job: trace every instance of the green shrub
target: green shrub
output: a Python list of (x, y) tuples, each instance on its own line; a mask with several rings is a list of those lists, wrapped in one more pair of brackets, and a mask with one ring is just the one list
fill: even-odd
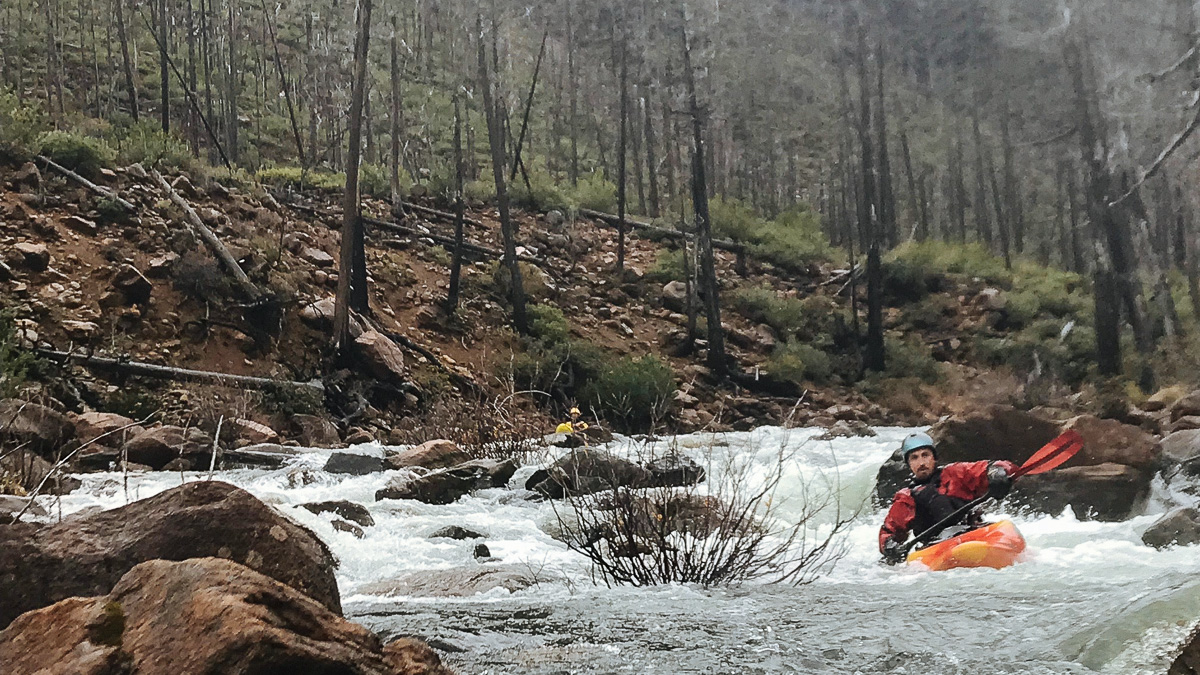
[(936, 274), (920, 263), (903, 258), (882, 260), (881, 269), (885, 304), (899, 306), (921, 301), (927, 297), (932, 287), (937, 285)]
[(767, 261), (781, 268), (795, 272), (805, 272), (813, 263), (830, 259), (831, 251), (828, 241), (821, 229), (819, 216), (806, 208), (799, 208), (783, 213), (773, 221), (765, 219), (755, 214), (753, 210), (736, 200), (727, 200), (717, 197), (710, 201), (710, 213), (714, 236), (748, 244), (749, 251), (753, 256)]
[(0, 160), (23, 161), (37, 148), (37, 139), (48, 127), (48, 122), (39, 108), (21, 103), (15, 94), (7, 91), (0, 91)]
[(1005, 268), (1003, 259), (992, 254), (980, 244), (958, 244), (929, 240), (924, 242), (911, 241), (903, 243), (886, 256), (886, 261), (901, 262), (913, 268), (926, 277), (944, 274), (959, 274), (979, 278), (988, 283), (1004, 289), (1011, 288), (1013, 273)]
[(905, 323), (913, 328), (921, 330), (932, 330), (942, 328), (946, 323), (946, 319), (955, 315), (958, 305), (956, 299), (946, 295), (939, 294), (930, 296), (919, 302), (905, 308), (902, 316)]
[(781, 296), (769, 288), (751, 287), (736, 290), (732, 297), (734, 310), (751, 321), (768, 325), (783, 337), (802, 332), (806, 325), (804, 308), (800, 300)]
[(20, 387), (26, 380), (31, 370), (36, 364), (36, 359), (32, 353), (20, 348), (14, 316), (10, 311), (0, 311), (0, 398), (12, 397), (17, 393)]
[(529, 172), (530, 186), (527, 187), (520, 173), (510, 186), (513, 203), (538, 211), (547, 211), (556, 209), (566, 211), (570, 206), (570, 202), (567, 196), (555, 183), (552, 177), (543, 171), (539, 170), (533, 170)]
[(387, 167), (375, 164), (361, 164), (359, 172), (359, 189), (361, 194), (383, 199), (390, 197), (391, 192), (390, 185), (390, 173)]
[(562, 311), (555, 306), (542, 304), (529, 304), (527, 308), (531, 336), (547, 345), (555, 345), (567, 342), (570, 337), (570, 326)]
[(1089, 326), (1076, 324), (1064, 336), (1063, 332), (1066, 322), (1052, 319), (1040, 319), (1023, 330), (1002, 338), (978, 338), (973, 343), (973, 355), (978, 362), (991, 367), (1006, 366), (1019, 373), (1032, 373), (1039, 369), (1045, 374), (1059, 379), (1068, 385), (1075, 386), (1085, 381), (1091, 374), (1095, 361), (1095, 330)]
[(86, 177), (93, 178), (98, 177), (100, 169), (111, 166), (116, 159), (116, 154), (103, 140), (65, 131), (52, 131), (41, 134), (38, 138), (39, 153), (48, 157), (57, 163)]
[(585, 176), (581, 176), (571, 195), (572, 200), (578, 208), (610, 213), (615, 213), (617, 209), (617, 189), (614, 183), (608, 182), (600, 172), (594, 172)]
[(913, 377), (930, 384), (938, 382), (942, 377), (942, 367), (933, 357), (928, 347), (920, 343), (888, 337), (885, 341), (885, 375), (890, 378)]
[(304, 171), (301, 167), (293, 166), (275, 166), (258, 170), (255, 175), (259, 182), (281, 188), (285, 187), (294, 189), (313, 188), (332, 191), (339, 191), (344, 189), (345, 177), (344, 173), (336, 173), (325, 171)]
[(648, 431), (665, 417), (669, 410), (672, 398), (676, 388), (673, 369), (654, 355), (638, 358), (625, 357), (607, 364), (595, 377), (582, 388), (581, 397), (582, 401), (597, 411), (600, 416), (611, 422), (619, 429), (627, 432)]
[(267, 412), (289, 416), (299, 414), (312, 415), (324, 410), (324, 399), (321, 393), (311, 388), (280, 385), (268, 385), (261, 390), (260, 406)]
[(598, 373), (609, 358), (599, 347), (582, 340), (568, 340), (564, 342), (549, 344), (542, 341), (536, 341), (529, 345), (525, 352), (515, 355), (509, 367), (509, 374), (518, 390), (544, 391), (556, 400), (570, 400), (576, 398), (578, 386), (590, 380)]
[(686, 277), (684, 265), (684, 253), (682, 249), (665, 249), (658, 249), (654, 266), (647, 273), (647, 278), (653, 281), (664, 284), (673, 281), (685, 281)]
[(777, 378), (799, 383), (807, 380), (819, 384), (827, 383), (834, 373), (833, 359), (825, 352), (818, 348), (808, 344), (795, 341), (788, 341), (777, 346), (767, 361), (767, 372)]
[(464, 199), (469, 202), (483, 202), (485, 203), (494, 201), (496, 197), (496, 190), (494, 182), (489, 179), (483, 180), (470, 181), (464, 184), (463, 193)]
[(117, 149), (116, 160), (123, 165), (141, 163), (147, 166), (160, 165), (191, 172), (195, 167), (196, 163), (186, 143), (172, 135), (163, 133), (160, 127), (148, 120), (144, 120), (129, 128), (124, 134), (119, 135), (114, 139)]

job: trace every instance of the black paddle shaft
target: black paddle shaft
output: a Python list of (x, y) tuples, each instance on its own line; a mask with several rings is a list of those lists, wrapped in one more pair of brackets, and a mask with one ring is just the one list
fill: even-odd
[(981, 504), (990, 497), (986, 494), (969, 502), (923, 532), (915, 536), (913, 540), (904, 545), (903, 552), (906, 554), (916, 545), (928, 539), (945, 527), (949, 525), (965, 513)]

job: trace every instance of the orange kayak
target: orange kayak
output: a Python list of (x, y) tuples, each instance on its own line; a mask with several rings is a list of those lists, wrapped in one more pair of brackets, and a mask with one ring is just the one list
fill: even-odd
[(921, 563), (934, 572), (961, 567), (986, 567), (998, 569), (1014, 564), (1026, 547), (1025, 541), (1012, 522), (1005, 520), (976, 529), (909, 553), (907, 563)]

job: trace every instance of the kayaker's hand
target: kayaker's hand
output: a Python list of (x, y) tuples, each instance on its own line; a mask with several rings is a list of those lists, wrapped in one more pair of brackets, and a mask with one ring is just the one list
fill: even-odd
[(885, 544), (882, 552), (884, 561), (890, 565), (895, 565), (904, 561), (907, 556), (906, 552), (902, 543), (894, 538), (889, 538)]
[(1004, 468), (998, 465), (993, 465), (988, 468), (987, 474), (988, 484), (988, 496), (998, 500), (1002, 499), (1009, 493), (1012, 483), (1012, 479)]

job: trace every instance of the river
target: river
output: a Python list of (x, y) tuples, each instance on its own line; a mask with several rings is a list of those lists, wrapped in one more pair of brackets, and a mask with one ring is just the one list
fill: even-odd
[[(340, 560), (338, 579), (346, 615), (384, 636), (417, 635), (431, 641), (460, 673), (566, 674), (571, 673), (942, 673), (1122, 673), (1164, 674), (1173, 650), (1200, 616), (1200, 553), (1195, 546), (1156, 551), (1141, 544), (1140, 534), (1165, 508), (1197, 499), (1158, 478), (1145, 514), (1121, 523), (1082, 522), (1067, 513), (1058, 517), (1013, 517), (1029, 544), (1027, 560), (1004, 570), (955, 570), (938, 573), (879, 565), (875, 541), (883, 513), (867, 504), (845, 533), (846, 554), (813, 583), (798, 587), (749, 583), (733, 588), (704, 589), (686, 585), (608, 588), (591, 582), (586, 562), (547, 533), (554, 521), (553, 509), (504, 489), (484, 490), (445, 507), (373, 497), (395, 472), (356, 477), (329, 475), (320, 470), (330, 450), (308, 452), (287, 469), (218, 471), (216, 478), (244, 488), (318, 533)], [(833, 489), (845, 509), (863, 504), (872, 490), (875, 472), (910, 429), (878, 428), (878, 437), (816, 441), (817, 430), (764, 428), (752, 432), (678, 437), (673, 443), (703, 462), (740, 463), (753, 479), (767, 476), (783, 454), (784, 477), (777, 495), (782, 518), (799, 513), (803, 490)], [(515, 564), (540, 578), (538, 584), (512, 593), (500, 587), (468, 598), (388, 597), (367, 593), (372, 584), (415, 571), (478, 567)], [(196, 474), (83, 474), (84, 485), (52, 508), (64, 515), (92, 507), (111, 508), (205, 476)], [(331, 527), (332, 514), (313, 515), (295, 504), (343, 498), (368, 505), (376, 522), (361, 540)], [(482, 531), (495, 562), (478, 563), (473, 556), (474, 542), (427, 538), (431, 532), (449, 524)], [(666, 446), (621, 438), (610, 446), (617, 453), (636, 454)], [(820, 536), (834, 516), (828, 511), (815, 518), (811, 532)], [(535, 468), (532, 460), (511, 482), (519, 487)], [(367, 443), (349, 451), (378, 455), (384, 448)], [(297, 468), (307, 468), (310, 484), (296, 485)]]

